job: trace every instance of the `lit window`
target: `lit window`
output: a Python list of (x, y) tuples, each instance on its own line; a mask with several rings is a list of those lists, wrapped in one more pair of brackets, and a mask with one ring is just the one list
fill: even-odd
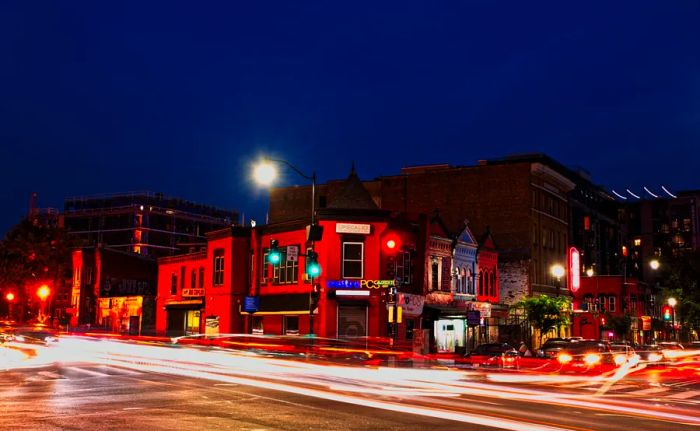
[(635, 239), (634, 240), (634, 246), (638, 247), (641, 246), (641, 239), (637, 239), (639, 238)]
[[(290, 261), (283, 257), (286, 255), (282, 254), (283, 258), (279, 262), (279, 263), (273, 266), (273, 283), (278, 284), (285, 284), (296, 283), (298, 279), (298, 261)], [(264, 277), (268, 276), (265, 272)]]
[(360, 279), (363, 278), (363, 271), (364, 243), (360, 242), (343, 242), (342, 269), (342, 278)]

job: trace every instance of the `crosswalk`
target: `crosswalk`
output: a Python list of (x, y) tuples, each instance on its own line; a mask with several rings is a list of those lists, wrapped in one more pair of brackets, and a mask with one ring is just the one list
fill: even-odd
[[(651, 384), (653, 385), (620, 383), (611, 385), (605, 392), (605, 395), (612, 396), (618, 396), (639, 398), (656, 399), (662, 398), (677, 401), (683, 401), (700, 405), (700, 393), (699, 384)], [(579, 391), (599, 392), (604, 383), (587, 381), (589, 382), (567, 383), (555, 385), (563, 389), (573, 389)]]
[(115, 367), (109, 367), (101, 365), (92, 366), (86, 365), (84, 366), (64, 366), (48, 370), (44, 369), (40, 370), (29, 369), (14, 370), (11, 376), (7, 374), (4, 375), (0, 374), (0, 386), (5, 385), (15, 385), (19, 381), (36, 382), (56, 380), (71, 380), (90, 378), (103, 378), (126, 377), (142, 376), (146, 377), (148, 373), (130, 369)]

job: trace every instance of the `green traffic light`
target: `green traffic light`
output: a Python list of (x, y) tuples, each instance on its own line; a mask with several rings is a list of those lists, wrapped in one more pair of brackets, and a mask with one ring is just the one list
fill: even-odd
[(321, 271), (320, 265), (317, 263), (313, 263), (308, 265), (307, 270), (307, 274), (311, 277), (316, 277), (320, 275)]
[(268, 256), (268, 262), (274, 265), (279, 263), (281, 259), (281, 255), (280, 252), (276, 251), (277, 252), (270, 252)]

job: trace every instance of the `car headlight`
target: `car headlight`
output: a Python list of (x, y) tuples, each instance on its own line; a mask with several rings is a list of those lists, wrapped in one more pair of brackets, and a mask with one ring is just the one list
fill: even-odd
[(650, 353), (648, 356), (648, 361), (651, 362), (655, 362), (659, 361), (663, 359), (663, 355), (658, 353)]
[(558, 360), (561, 364), (565, 364), (571, 362), (573, 359), (574, 358), (570, 355), (566, 353), (560, 353), (557, 358)]
[(594, 353), (589, 353), (584, 356), (583, 360), (586, 365), (591, 366), (596, 364), (600, 362), (602, 357), (598, 354)]

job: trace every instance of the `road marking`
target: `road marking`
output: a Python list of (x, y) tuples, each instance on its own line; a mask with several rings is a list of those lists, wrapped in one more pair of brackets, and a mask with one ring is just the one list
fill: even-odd
[(667, 398), (678, 399), (684, 399), (693, 398), (699, 396), (700, 396), (700, 391), (696, 390), (695, 391), (691, 391), (681, 392), (673, 394), (667, 396)]
[(66, 379), (63, 376), (54, 372), (48, 371), (41, 371), (36, 374), (53, 379)]
[(105, 373), (100, 372), (77, 367), (71, 367), (71, 369), (80, 372), (90, 375), (101, 377), (111, 377), (112, 375)]
[(670, 390), (668, 387), (654, 387), (656, 388), (652, 388), (640, 390), (636, 391), (626, 392), (627, 395), (636, 395), (634, 396), (646, 395), (657, 394), (662, 392), (666, 392)]

